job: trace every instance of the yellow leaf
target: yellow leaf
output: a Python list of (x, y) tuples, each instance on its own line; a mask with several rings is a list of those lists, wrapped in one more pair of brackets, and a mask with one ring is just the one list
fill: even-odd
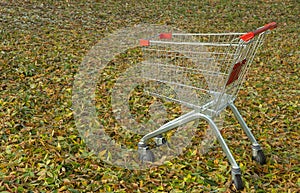
[(59, 136), (56, 138), (60, 141), (64, 140), (65, 138), (63, 136)]
[(57, 148), (59, 151), (61, 150), (61, 146), (59, 142), (58, 141)]
[(99, 152), (98, 156), (101, 158), (103, 158), (105, 155), (107, 151), (108, 150), (104, 150), (100, 152)]
[(58, 191), (61, 192), (67, 189), (67, 187), (66, 186), (62, 186), (61, 189), (60, 187)]

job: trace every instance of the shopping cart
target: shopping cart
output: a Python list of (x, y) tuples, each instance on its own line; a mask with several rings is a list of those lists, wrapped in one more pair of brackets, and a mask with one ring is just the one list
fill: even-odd
[[(138, 144), (139, 157), (142, 162), (154, 162), (155, 159), (153, 154), (146, 142), (153, 138), (158, 146), (165, 144), (167, 141), (162, 134), (184, 124), (198, 119), (202, 119), (208, 122), (227, 157), (232, 167), (231, 171), (232, 175), (232, 179), (236, 189), (243, 189), (243, 184), (241, 176), (241, 171), (222, 136), (214, 120), (226, 107), (230, 107), (241, 126), (252, 143), (253, 159), (262, 164), (266, 164), (266, 158), (261, 148), (240, 114), (234, 103), (240, 88), (245, 78), (247, 72), (259, 46), (263, 43), (265, 36), (268, 32), (276, 27), (276, 23), (272, 22), (249, 33), (216, 33), (200, 34), (162, 33), (152, 38), (140, 40), (144, 59), (142, 67), (142, 76), (148, 81), (148, 85), (145, 89), (149, 94), (179, 103), (190, 108), (191, 111), (163, 125), (158, 129), (143, 136)], [(188, 97), (192, 95), (197, 95), (196, 100)]]

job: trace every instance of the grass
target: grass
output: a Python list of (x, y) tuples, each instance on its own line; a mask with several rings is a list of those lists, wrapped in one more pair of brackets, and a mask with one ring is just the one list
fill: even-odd
[(203, 156), (197, 153), (197, 145), (189, 147), (183, 154), (163, 165), (143, 171), (132, 171), (108, 165), (90, 152), (84, 142), (79, 136), (72, 113), (72, 89), (74, 77), (85, 54), (104, 36), (120, 28), (132, 26), (139, 23), (145, 23), (171, 25), (189, 32), (213, 32), (248, 31), (271, 21), (278, 22), (278, 28), (270, 35), (255, 59), (247, 81), (236, 102), (244, 117), (265, 150), (268, 160), (266, 165), (260, 166), (251, 161), (251, 149), (245, 138), (245, 133), (237, 132), (239, 124), (230, 116), (226, 117), (223, 133), (241, 166), (245, 188), (242, 192), (298, 192), (300, 188), (299, 167), (300, 144), (299, 125), (299, 62), (299, 23), (300, 7), (298, 1), (260, 1), (254, 2), (238, 0), (233, 2), (223, 1), (144, 1), (55, 1), (49, 0), (5, 1), (1, 0), (0, 5), (0, 116), (0, 192), (211, 192), (231, 192), (229, 165), (218, 145)]

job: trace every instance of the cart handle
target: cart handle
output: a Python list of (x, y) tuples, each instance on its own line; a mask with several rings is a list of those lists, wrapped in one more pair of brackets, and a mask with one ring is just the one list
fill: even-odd
[(264, 32), (268, 30), (271, 30), (277, 27), (277, 26), (276, 22), (271, 22), (271, 23), (264, 25), (264, 26), (257, 29), (251, 32), (249, 32), (245, 34), (240, 37), (242, 40), (246, 42), (250, 40), (257, 35), (262, 34), (260, 33)]

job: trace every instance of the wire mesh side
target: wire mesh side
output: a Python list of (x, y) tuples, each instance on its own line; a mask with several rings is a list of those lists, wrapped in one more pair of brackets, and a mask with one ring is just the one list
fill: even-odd
[[(265, 32), (255, 37), (250, 41), (249, 42), (245, 42), (242, 40), (240, 40), (240, 45), (237, 51), (236, 57), (233, 61), (233, 63), (230, 72), (227, 77), (226, 83), (224, 86), (224, 92), (226, 95), (231, 97), (231, 101), (235, 99), (242, 85), (246, 78), (247, 72), (248, 72), (251, 65), (254, 57), (259, 47), (263, 42), (265, 37)], [(234, 81), (230, 81), (230, 77), (234, 79)], [(238, 67), (236, 66), (241, 65)], [(235, 77), (232, 76), (234, 75)]]
[[(152, 83), (150, 85), (146, 90), (154, 95), (178, 102), (182, 103), (193, 108), (208, 108), (216, 99), (222, 90), (228, 74), (229, 69), (233, 59), (236, 58), (236, 50), (239, 45), (237, 37), (241, 34), (204, 35), (200, 34), (190, 35), (173, 34), (172, 39), (157, 39), (151, 40), (151, 45), (143, 48), (144, 59), (143, 66), (143, 76)], [(190, 95), (197, 95), (196, 100), (191, 100)], [(180, 92), (180, 97), (174, 94)]]

